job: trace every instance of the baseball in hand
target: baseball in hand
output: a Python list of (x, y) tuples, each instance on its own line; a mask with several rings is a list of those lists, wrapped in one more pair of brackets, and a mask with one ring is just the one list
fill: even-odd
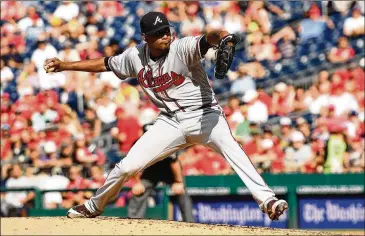
[(44, 70), (48, 73), (54, 72), (58, 72), (61, 71), (61, 64), (62, 62), (57, 58), (50, 58), (52, 59), (47, 59), (44, 64)]

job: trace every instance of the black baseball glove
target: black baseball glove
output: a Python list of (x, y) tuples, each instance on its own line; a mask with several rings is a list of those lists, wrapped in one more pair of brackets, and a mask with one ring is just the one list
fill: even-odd
[[(229, 34), (220, 40), (219, 45), (215, 48), (217, 49), (216, 56), (216, 65), (214, 70), (214, 74), (217, 79), (223, 79), (225, 75), (228, 71), (232, 63), (235, 52), (235, 47), (236, 45), (239, 41), (239, 37), (233, 34)], [(228, 45), (228, 41), (232, 43), (232, 46)]]

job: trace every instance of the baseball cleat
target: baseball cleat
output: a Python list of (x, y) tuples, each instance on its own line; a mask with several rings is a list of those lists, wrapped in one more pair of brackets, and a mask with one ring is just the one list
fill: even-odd
[(84, 204), (80, 205), (73, 207), (67, 212), (67, 218), (93, 218), (97, 216), (95, 215), (94, 215), (86, 208)]
[(278, 200), (273, 199), (267, 203), (266, 212), (271, 220), (277, 221), (279, 218), (284, 212), (284, 211), (288, 209), (288, 205), (286, 201), (284, 200)]

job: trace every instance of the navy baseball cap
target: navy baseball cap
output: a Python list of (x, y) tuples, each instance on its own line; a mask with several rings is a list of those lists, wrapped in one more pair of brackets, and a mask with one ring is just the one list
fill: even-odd
[(170, 25), (169, 22), (164, 14), (160, 12), (150, 12), (146, 14), (141, 18), (140, 23), (141, 32), (147, 35), (152, 35), (158, 31), (166, 28), (173, 27), (175, 26)]

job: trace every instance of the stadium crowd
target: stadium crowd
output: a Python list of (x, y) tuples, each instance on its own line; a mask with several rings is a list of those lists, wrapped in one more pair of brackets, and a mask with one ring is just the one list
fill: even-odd
[[(159, 111), (148, 99), (132, 78), (122, 82), (111, 72), (102, 73), (70, 72), (46, 74), (43, 68), (44, 61), (48, 58), (57, 57), (65, 61), (75, 61), (115, 55), (142, 41), (138, 29), (139, 18), (148, 11), (163, 11), (174, 26), (175, 37), (196, 36), (212, 29), (224, 28), (231, 33), (244, 35), (245, 50), (237, 52), (242, 60), (228, 73), (229, 93), (225, 98), (224, 111), (234, 136), (239, 142), (259, 172), (284, 173), (296, 172), (309, 173), (340, 173), (364, 171), (364, 91), (365, 76), (363, 65), (351, 61), (357, 54), (348, 41), (364, 35), (364, 5), (362, 1), (336, 2), (330, 1), (326, 6), (319, 1), (301, 1), (302, 5), (298, 11), (288, 9), (288, 2), (281, 6), (270, 1), (218, 2), (213, 1), (191, 2), (156, 2), (84, 1), (80, 2), (14, 1), (1, 1), (1, 187), (28, 187), (37, 186), (42, 189), (81, 188), (96, 188), (101, 186), (110, 167), (124, 156), (142, 133), (142, 127), (153, 122)], [(308, 86), (299, 86), (283, 81), (277, 81), (272, 89), (257, 84), (266, 75), (265, 61), (292, 61), (298, 50), (297, 43), (322, 36), (326, 29), (332, 30), (339, 24), (343, 24), (342, 32), (335, 40), (339, 43), (326, 51), (326, 60), (334, 65), (348, 63), (335, 70), (320, 70)], [(193, 146), (181, 152), (179, 156), (185, 175), (211, 175), (232, 174), (233, 170), (220, 155), (202, 146)], [(47, 193), (44, 204), (46, 208), (69, 207), (81, 203), (90, 196), (89, 192)], [(2, 196), (7, 204), (19, 209), (31, 202), (35, 195), (29, 194), (9, 193)], [(95, 142), (103, 135), (111, 136), (119, 149), (104, 149)], [(122, 193), (115, 204), (123, 206), (129, 194)], [(214, 50), (209, 50), (206, 59), (206, 65), (214, 61)], [(208, 76), (213, 87), (219, 94), (219, 88), (213, 78)], [(340, 22), (328, 17), (334, 14), (340, 15)], [(132, 187), (133, 179), (127, 185)]]

